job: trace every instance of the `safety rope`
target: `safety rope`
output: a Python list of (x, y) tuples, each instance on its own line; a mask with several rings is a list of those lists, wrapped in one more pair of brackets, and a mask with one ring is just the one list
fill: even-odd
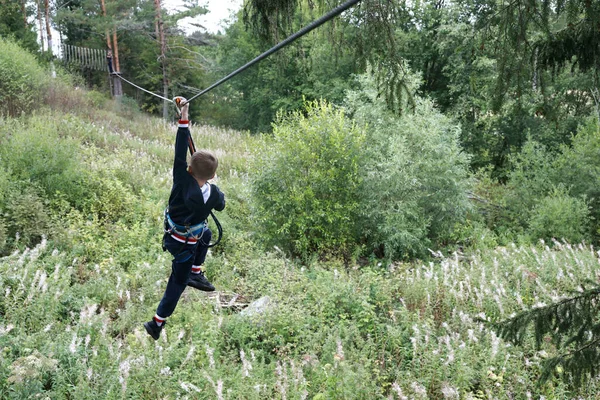
[(174, 101), (170, 99), (164, 97), (158, 94), (154, 93), (139, 86), (133, 83), (122, 77), (120, 73), (114, 73), (112, 74), (118, 77), (122, 80), (131, 85), (145, 92), (154, 96), (172, 103), (174, 103)]

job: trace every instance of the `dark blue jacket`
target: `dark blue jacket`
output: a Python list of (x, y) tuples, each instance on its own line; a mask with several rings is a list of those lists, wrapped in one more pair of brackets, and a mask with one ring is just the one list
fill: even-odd
[(225, 207), (225, 200), (224, 195), (215, 184), (211, 184), (211, 192), (209, 197), (205, 204), (201, 188), (196, 180), (188, 171), (187, 157), (189, 129), (186, 124), (180, 123), (177, 133), (175, 145), (175, 153), (173, 169), (173, 185), (169, 200), (169, 213), (172, 219), (176, 224), (183, 225), (196, 225), (201, 223), (206, 220), (212, 209), (222, 211)]

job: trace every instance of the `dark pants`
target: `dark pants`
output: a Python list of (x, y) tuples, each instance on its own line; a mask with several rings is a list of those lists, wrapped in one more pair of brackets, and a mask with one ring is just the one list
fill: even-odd
[(196, 244), (192, 245), (182, 243), (174, 239), (169, 235), (165, 234), (164, 241), (165, 248), (173, 255), (172, 270), (164, 295), (157, 309), (157, 315), (163, 318), (171, 316), (183, 292), (187, 286), (187, 282), (193, 265), (200, 265), (204, 263), (208, 249), (208, 245), (212, 237), (212, 233), (210, 229), (206, 229), (201, 238)]

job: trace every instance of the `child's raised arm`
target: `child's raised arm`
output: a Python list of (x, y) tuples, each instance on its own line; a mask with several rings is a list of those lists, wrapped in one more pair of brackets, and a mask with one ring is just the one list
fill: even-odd
[[(179, 121), (179, 127), (177, 133), (175, 145), (175, 152), (173, 170), (173, 178), (175, 182), (187, 173), (187, 157), (189, 130), (189, 123), (188, 116), (189, 104), (185, 104), (181, 109), (181, 117)], [(186, 99), (182, 97), (175, 97), (181, 101), (179, 102), (185, 103)]]

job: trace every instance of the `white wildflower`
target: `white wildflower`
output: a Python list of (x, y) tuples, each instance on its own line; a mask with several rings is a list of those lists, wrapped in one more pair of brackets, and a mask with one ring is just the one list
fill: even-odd
[(213, 355), (214, 353), (214, 349), (213, 349), (207, 344), (206, 343), (205, 350), (206, 348), (206, 353), (209, 358), (209, 363), (210, 367), (214, 369), (215, 367), (215, 363)]
[(459, 394), (458, 389), (455, 388), (451, 386), (447, 383), (443, 383), (441, 390), (443, 395), (445, 399), (459, 399)]
[(77, 343), (77, 338), (78, 340), (77, 333), (74, 333), (73, 336), (70, 346), (69, 345), (70, 352), (74, 354), (76, 352), (78, 344)]
[(205, 373), (205, 375), (206, 379), (210, 382), (217, 395), (218, 400), (224, 400), (223, 395), (223, 384), (222, 380), (217, 380), (217, 381), (216, 385), (214, 381), (208, 374)]
[(496, 335), (494, 331), (491, 331), (491, 357), (493, 358), (497, 355), (499, 346), (500, 344), (500, 338)]
[(412, 382), (411, 384), (411, 388), (413, 392), (417, 395), (421, 396), (425, 396), (427, 395), (427, 391), (425, 387), (421, 385), (417, 382)]
[(189, 350), (182, 364), (182, 365), (184, 364), (191, 359), (193, 355), (195, 350), (195, 346), (193, 345), (192, 345)]
[(119, 378), (119, 382), (121, 383), (122, 387), (122, 391), (125, 392), (126, 390), (127, 384), (127, 380), (131, 366), (129, 360), (130, 359), (127, 359), (120, 363), (119, 368), (120, 375)]
[(14, 325), (12, 324), (10, 324), (5, 327), (1, 327), (0, 325), (0, 336), (7, 334), (13, 329), (14, 329)]
[(334, 354), (334, 358), (336, 361), (340, 361), (344, 360), (344, 352), (341, 339), (338, 338), (336, 344), (337, 342), (337, 351), (335, 355)]
[(241, 362), (242, 360), (243, 375), (244, 377), (248, 377), (250, 376), (250, 372), (248, 371), (252, 370), (252, 366), (250, 362), (245, 358), (245, 353), (243, 349), (241, 349), (240, 352)]
[(475, 336), (474, 331), (473, 329), (468, 329), (467, 331), (469, 340), (476, 343), (478, 342), (478, 338)]
[(407, 398), (403, 393), (401, 388), (397, 382), (394, 382), (392, 385), (392, 389), (397, 395), (400, 400), (408, 400), (408, 396)]

